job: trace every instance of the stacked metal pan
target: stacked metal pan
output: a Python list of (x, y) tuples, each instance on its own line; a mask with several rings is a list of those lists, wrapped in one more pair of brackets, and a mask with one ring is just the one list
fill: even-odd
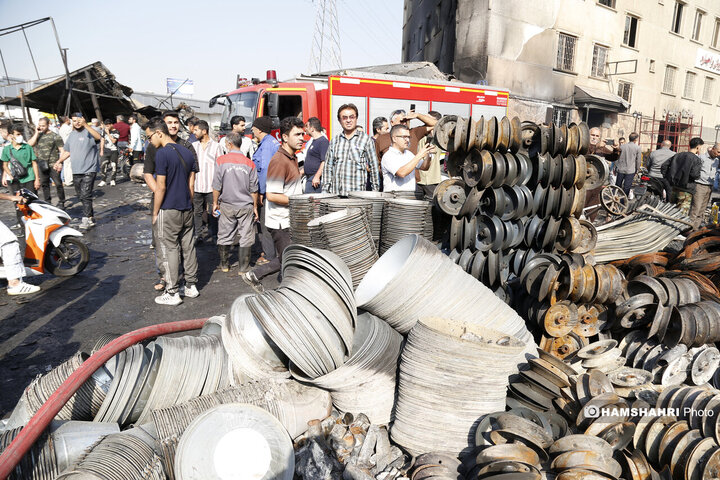
[[(9, 479), (10, 478), (40, 480), (54, 480), (57, 476), (58, 472), (56, 454), (51, 440), (49, 435), (46, 431), (38, 439), (18, 463)], [(0, 452), (4, 451), (21, 431), (23, 427), (18, 427), (0, 432)]]
[[(359, 208), (348, 208), (324, 215), (313, 220), (308, 223), (312, 247), (328, 250), (336, 254), (343, 260), (350, 270), (354, 287), (358, 285), (366, 273), (378, 258), (371, 231), (365, 212)], [(367, 210), (371, 210), (371, 204), (367, 204)]]
[(408, 235), (397, 243), (383, 255), (368, 272), (356, 291), (355, 297), (359, 307), (385, 320), (400, 333), (407, 333), (417, 321), (430, 313), (455, 320), (493, 328), (506, 334), (513, 335), (528, 345), (527, 352), (534, 355), (535, 345), (525, 323), (514, 310), (494, 296), (492, 292), (470, 275), (464, 272), (431, 243), (418, 235)]
[(201, 480), (209, 478), (262, 478), (282, 480), (292, 480), (295, 466), (293, 446), (287, 431), (275, 417), (263, 410), (252, 405), (235, 403), (217, 406), (200, 414), (186, 429), (179, 443), (175, 460), (175, 475), (178, 480)]
[(372, 203), (371, 227), (373, 238), (376, 248), (379, 248), (383, 218), (383, 213), (385, 202), (389, 199), (395, 198), (395, 195), (389, 192), (359, 191), (355, 191), (348, 194), (350, 199), (363, 199), (368, 200)]
[(282, 271), (283, 281), (278, 289), (244, 299), (246, 304), (269, 338), (301, 372), (311, 379), (326, 374), (342, 365), (352, 348), (353, 328), (357, 315), (350, 271), (341, 258), (331, 252), (292, 244), (284, 251)]
[(174, 467), (176, 450), (180, 439), (190, 423), (202, 413), (218, 405), (237, 403), (250, 404), (263, 409), (275, 416), (293, 439), (307, 430), (308, 422), (314, 419), (327, 417), (332, 410), (332, 406), (329, 393), (320, 389), (303, 385), (293, 381), (270, 381), (252, 382), (193, 399), (187, 402), (153, 412), (153, 420), (165, 460), (166, 470), (171, 478)]
[(165, 480), (166, 476), (159, 453), (159, 446), (151, 433), (140, 427), (135, 428), (119, 433), (108, 435), (90, 449), (88, 453), (68, 469), (55, 478), (60, 479), (91, 479), (95, 478), (107, 480), (149, 479)]
[[(478, 420), (484, 414), (504, 409), (508, 376), (517, 370), (518, 358), (526, 345), (517, 338), (472, 324), (438, 318), (423, 318), (410, 331), (401, 357), (397, 400), (395, 410), (395, 420), (391, 429), (391, 438), (413, 455), (425, 452), (441, 452), (456, 455), (467, 450), (473, 439)], [(427, 428), (427, 420), (438, 418), (431, 429)], [(480, 364), (484, 364), (487, 368), (476, 368)]]
[(410, 234), (416, 234), (421, 235), (426, 239), (431, 240), (433, 235), (432, 212), (432, 205), (429, 201), (399, 198), (397, 199), (387, 200), (384, 208), (383, 219), (382, 234), (379, 253), (383, 254), (391, 247), (402, 238)]
[(435, 143), (450, 153), (445, 163), (452, 178), (439, 184), (435, 191), (434, 200), (440, 210), (451, 216), (450, 243), (451, 257), (467, 271), (504, 297), (509, 296), (505, 288), (512, 264), (518, 265), (516, 276), (525, 263), (538, 252), (589, 252), (594, 245), (584, 238), (582, 225), (576, 219), (583, 213), (586, 191), (603, 184), (608, 174), (604, 159), (586, 154), (589, 144), (589, 130), (585, 123), (559, 127), (539, 125), (505, 117), (476, 120), (447, 115), (435, 126)]
[(395, 382), (397, 362), (402, 344), (402, 336), (394, 330), (384, 321), (368, 313), (358, 316), (353, 342), (352, 353), (344, 365), (325, 375), (311, 380), (298, 373), (292, 372), (298, 380), (318, 386), (331, 392), (334, 406), (341, 413), (349, 412), (355, 414), (364, 413), (373, 424), (382, 425), (390, 423), (395, 397)]
[(232, 304), (229, 316), (223, 324), (222, 331), (222, 341), (232, 367), (234, 383), (239, 385), (248, 381), (278, 378), (287, 378), (290, 374), (287, 368), (287, 358), (266, 334), (257, 318), (256, 319), (244, 300), (251, 295), (240, 295)]
[[(146, 383), (138, 397), (137, 403), (144, 406), (138, 416), (137, 424), (142, 424), (150, 420), (152, 410), (171, 406), (201, 395), (211, 393), (229, 385), (230, 379), (227, 356), (218, 337), (203, 335), (198, 337), (186, 336), (176, 338), (160, 337), (148, 346), (152, 360)], [(127, 381), (137, 385), (137, 378), (128, 378)], [(142, 403), (143, 395), (147, 395), (146, 400)]]
[[(105, 369), (101, 368), (93, 375), (63, 407), (55, 418), (59, 420), (90, 420), (95, 416), (104, 400), (109, 387), (111, 378)], [(82, 363), (89, 356), (82, 352), (78, 353), (46, 374), (38, 377), (29, 385), (23, 394), (28, 415), (23, 424), (36, 412), (55, 391)], [(13, 416), (22, 416), (19, 412)]]
[(310, 241), (309, 233), (307, 229), (307, 223), (311, 220), (321, 215), (320, 202), (322, 199), (338, 197), (334, 194), (324, 193), (313, 193), (311, 194), (301, 194), (289, 196), (289, 209), (290, 231), (291, 237), (294, 243), (309, 245)]

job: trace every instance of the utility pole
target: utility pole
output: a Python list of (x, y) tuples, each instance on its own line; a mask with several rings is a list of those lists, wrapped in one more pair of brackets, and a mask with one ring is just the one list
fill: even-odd
[(323, 71), (323, 69), (333, 68), (340, 69), (342, 66), (340, 42), (336, 0), (316, 0), (317, 8), (316, 18), (313, 39), (311, 47), (311, 56), (309, 68), (311, 73)]

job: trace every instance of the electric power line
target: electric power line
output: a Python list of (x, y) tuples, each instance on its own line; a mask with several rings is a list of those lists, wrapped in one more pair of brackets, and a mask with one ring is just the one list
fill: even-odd
[(317, 9), (314, 33), (311, 48), (310, 70), (316, 72), (322, 71), (328, 67), (340, 69), (342, 66), (339, 27), (336, 0), (317, 0)]

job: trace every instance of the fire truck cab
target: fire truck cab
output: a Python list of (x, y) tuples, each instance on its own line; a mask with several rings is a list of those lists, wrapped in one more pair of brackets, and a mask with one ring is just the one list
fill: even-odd
[(300, 76), (285, 82), (278, 82), (274, 71), (268, 71), (266, 81), (254, 80), (250, 83), (235, 90), (215, 96), (210, 102), (211, 107), (217, 103), (224, 104), (220, 133), (225, 135), (230, 129), (230, 119), (236, 115), (243, 115), (248, 126), (245, 134), (250, 134), (250, 126), (255, 118), (266, 115), (273, 119), (274, 129), (279, 128), (280, 119), (290, 116), (295, 116), (305, 121), (312, 117), (318, 117), (330, 138), (342, 130), (336, 115), (340, 105), (350, 103), (356, 105), (359, 114), (358, 123), (367, 133), (372, 134), (372, 120), (377, 117), (389, 117), (394, 110), (400, 109), (422, 113), (437, 111), (443, 115), (460, 115), (477, 119), (481, 116), (495, 116), (499, 118), (507, 114), (509, 90), (456, 82), (355, 71), (346, 71), (341, 75), (319, 75)]

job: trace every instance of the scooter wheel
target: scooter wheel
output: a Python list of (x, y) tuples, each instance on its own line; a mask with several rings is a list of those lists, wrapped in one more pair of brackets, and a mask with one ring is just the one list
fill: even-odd
[(44, 267), (50, 273), (56, 276), (72, 276), (83, 271), (89, 261), (90, 255), (88, 247), (79, 237), (67, 236), (62, 239), (60, 244), (56, 247), (51, 244), (48, 245), (49, 249), (45, 256)]

